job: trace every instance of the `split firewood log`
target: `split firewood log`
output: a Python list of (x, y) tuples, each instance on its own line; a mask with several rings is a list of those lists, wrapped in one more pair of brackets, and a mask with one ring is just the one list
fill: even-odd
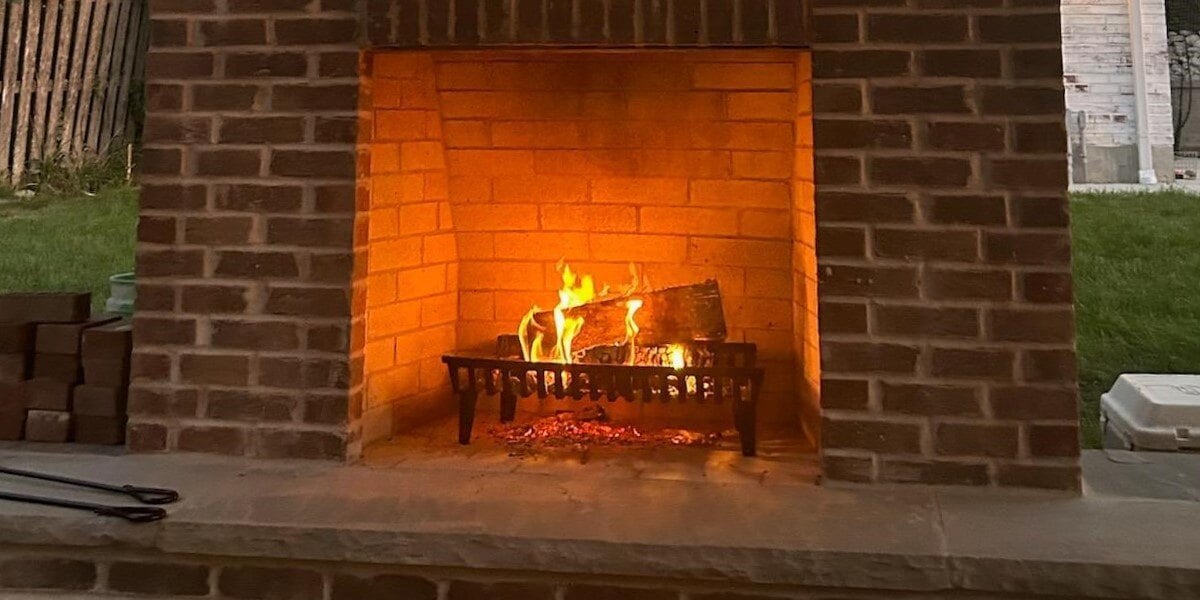
[[(643, 304), (633, 317), (639, 328), (637, 340), (638, 346), (705, 341), (723, 341), (727, 333), (720, 290), (715, 279), (700, 283), (634, 293), (628, 296), (613, 297), (567, 309), (564, 314), (569, 318), (582, 318), (585, 322), (571, 345), (577, 351), (601, 345), (622, 343), (626, 338), (627, 303), (631, 299), (640, 299)], [(544, 332), (544, 343), (550, 345), (556, 342), (553, 311), (543, 311), (535, 314), (530, 325)]]

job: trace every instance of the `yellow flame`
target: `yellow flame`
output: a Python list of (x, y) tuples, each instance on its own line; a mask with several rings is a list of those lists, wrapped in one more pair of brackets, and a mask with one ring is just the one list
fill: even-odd
[[(567, 314), (569, 310), (594, 300), (599, 296), (607, 296), (609, 288), (605, 286), (597, 293), (594, 278), (590, 275), (576, 275), (565, 262), (560, 260), (556, 268), (561, 275), (562, 285), (558, 291), (558, 302), (553, 310), (555, 341), (553, 346), (547, 350), (544, 344), (547, 331), (533, 318), (540, 309), (536, 305), (522, 318), (518, 330), (518, 334), (524, 359), (536, 362), (555, 362), (568, 364), (572, 362), (572, 343), (585, 325), (583, 317), (572, 317)], [(626, 320), (627, 340), (631, 345), (638, 328), (633, 321), (633, 315), (642, 304), (640, 298), (629, 302)], [(626, 295), (634, 291), (638, 284), (636, 269), (631, 263), (632, 283), (623, 291)]]
[(643, 305), (643, 300), (636, 298), (632, 298), (626, 302), (627, 313), (625, 318), (626, 336), (626, 342), (628, 346), (627, 364), (631, 365), (635, 363), (636, 357), (636, 336), (640, 330), (634, 318), (636, 313)]
[[(559, 261), (556, 268), (560, 272), (563, 285), (559, 291), (560, 306), (567, 308), (578, 306), (593, 300), (597, 296), (593, 277), (589, 275), (577, 276), (565, 262)], [(601, 292), (607, 294), (607, 285)]]
[(528, 332), (533, 320), (535, 313), (539, 311), (539, 307), (535, 303), (522, 319), (518, 328), (518, 337), (521, 347), (523, 358), (528, 361), (536, 360), (532, 356), (531, 352), (532, 344), (537, 344), (540, 346), (541, 333), (539, 332), (532, 343), (528, 336)]
[(670, 365), (673, 368), (677, 370), (683, 369), (686, 365), (684, 348), (678, 344), (672, 344), (668, 346)]

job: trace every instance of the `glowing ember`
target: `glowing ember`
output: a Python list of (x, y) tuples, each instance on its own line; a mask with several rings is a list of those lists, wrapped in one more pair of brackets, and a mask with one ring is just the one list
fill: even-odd
[(726, 437), (725, 433), (705, 433), (683, 429), (666, 429), (649, 431), (630, 425), (619, 425), (607, 423), (602, 413), (598, 418), (590, 418), (574, 412), (564, 412), (545, 417), (524, 425), (500, 426), (491, 428), (488, 433), (507, 446), (523, 448), (585, 446), (713, 446)]

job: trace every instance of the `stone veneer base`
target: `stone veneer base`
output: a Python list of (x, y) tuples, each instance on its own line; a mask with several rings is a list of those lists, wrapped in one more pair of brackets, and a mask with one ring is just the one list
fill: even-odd
[[(0, 587), (75, 589), (82, 599), (120, 593), (261, 597), (263, 586), (299, 585), (290, 598), (359, 598), (372, 590), (418, 598), (503, 598), (506, 590), (525, 598), (718, 598), (705, 595), (736, 590), (750, 598), (796, 598), (815, 590), (834, 598), (920, 597), (1021, 598), (1038, 595), (1084, 598), (1182, 598), (1200, 588), (1200, 540), (1194, 534), (1200, 503), (1043, 493), (907, 487), (824, 488), (787, 475), (786, 466), (764, 459), (726, 464), (701, 481), (666, 468), (598, 460), (569, 468), (528, 460), (442, 455), (395, 459), (386, 467), (252, 461), (188, 455), (126, 456), (2, 452), (0, 460), (7, 465), (123, 482), (175, 486), (185, 496), (164, 522), (138, 526), (64, 510), (9, 503), (0, 506)], [(6, 479), (4, 488), (32, 493), (93, 497), (61, 488)]]

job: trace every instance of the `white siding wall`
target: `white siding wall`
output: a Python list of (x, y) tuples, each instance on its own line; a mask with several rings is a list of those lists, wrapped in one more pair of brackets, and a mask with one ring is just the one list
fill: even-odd
[[(1134, 89), (1129, 37), (1128, 0), (1061, 0), (1066, 105), (1069, 110), (1086, 111), (1085, 143), (1089, 146), (1112, 147), (1136, 144)], [(1164, 1), (1160, 0), (1139, 0), (1142, 5), (1151, 146), (1170, 146), (1173, 140)]]

